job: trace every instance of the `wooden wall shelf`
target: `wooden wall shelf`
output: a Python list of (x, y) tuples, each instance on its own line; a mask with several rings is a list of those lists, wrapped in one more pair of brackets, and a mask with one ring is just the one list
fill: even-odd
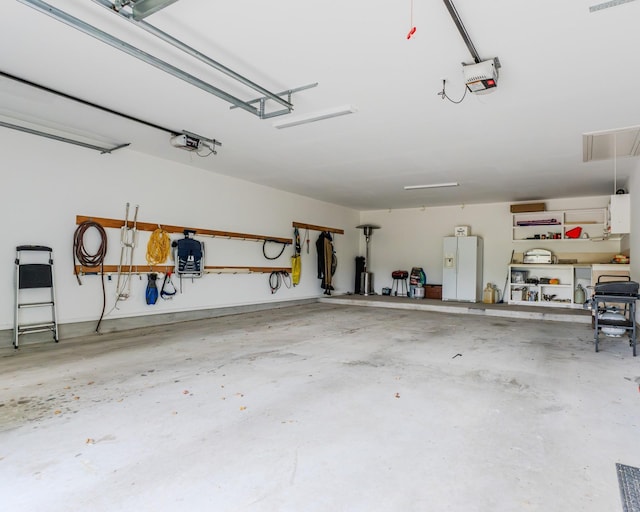
[(238, 266), (205, 266), (205, 272), (210, 273), (261, 273), (282, 272), (291, 273), (291, 267), (276, 267)]
[[(223, 231), (182, 226), (143, 222), (136, 222), (136, 228), (141, 231), (154, 231), (160, 227), (169, 233), (177, 233), (181, 234), (186, 230), (195, 231), (197, 236), (204, 236), (256, 241), (271, 241), (286, 244), (292, 244), (292, 239), (262, 235)], [(125, 220), (76, 215), (76, 226), (86, 221), (92, 221), (98, 223), (105, 228), (114, 228), (119, 229), (125, 225)], [(134, 226), (131, 219), (128, 224), (130, 228)]]
[(304, 223), (298, 222), (293, 222), (291, 226), (303, 229), (307, 229), (315, 231), (324, 231), (339, 234), (344, 234), (344, 230), (342, 229), (322, 226)]
[[(260, 273), (283, 272), (291, 273), (291, 267), (269, 267), (247, 266), (204, 266), (205, 273)], [(78, 275), (98, 275), (103, 272), (105, 274), (118, 274), (118, 265), (105, 265), (102, 267), (89, 267), (76, 265), (75, 269)], [(132, 265), (132, 274), (139, 275), (153, 273), (166, 273), (170, 270), (173, 271), (175, 267), (167, 265)], [(121, 273), (128, 273), (129, 265), (121, 266)]]

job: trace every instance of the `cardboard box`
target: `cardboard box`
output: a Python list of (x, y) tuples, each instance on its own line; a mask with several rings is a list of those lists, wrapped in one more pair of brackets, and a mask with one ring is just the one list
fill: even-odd
[(463, 226), (456, 226), (454, 229), (454, 235), (457, 236), (470, 236), (470, 226), (466, 226), (462, 225)]
[(442, 300), (442, 285), (427, 284), (424, 285), (425, 291), (425, 299), (435, 299)]
[(545, 203), (525, 203), (521, 204), (514, 204), (510, 205), (510, 209), (511, 213), (517, 213), (536, 212), (545, 211), (546, 209)]

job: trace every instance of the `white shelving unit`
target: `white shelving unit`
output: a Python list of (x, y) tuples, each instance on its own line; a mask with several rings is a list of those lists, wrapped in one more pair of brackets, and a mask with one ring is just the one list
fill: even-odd
[[(578, 283), (583, 281), (583, 277), (590, 274), (590, 265), (550, 264), (510, 264), (509, 269), (508, 303), (516, 305), (528, 305), (575, 308), (582, 308), (582, 304), (574, 304), (574, 292)], [(526, 279), (535, 279), (542, 281), (553, 279), (557, 279), (560, 284), (534, 283), (527, 283)]]
[[(554, 242), (567, 241), (584, 241), (588, 239), (602, 237), (607, 227), (607, 208), (597, 208), (593, 209), (565, 210), (519, 213), (512, 214), (512, 241), (528, 241), (541, 239)], [(567, 236), (567, 232), (578, 227), (582, 229), (580, 238), (574, 238)], [(584, 238), (585, 233), (588, 238)]]

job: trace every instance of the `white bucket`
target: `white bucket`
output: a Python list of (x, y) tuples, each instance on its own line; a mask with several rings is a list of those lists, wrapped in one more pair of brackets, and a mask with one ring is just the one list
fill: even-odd
[(414, 298), (420, 299), (424, 299), (425, 295), (425, 288), (423, 287), (419, 287), (415, 286), (417, 287), (413, 287), (412, 295), (410, 295)]

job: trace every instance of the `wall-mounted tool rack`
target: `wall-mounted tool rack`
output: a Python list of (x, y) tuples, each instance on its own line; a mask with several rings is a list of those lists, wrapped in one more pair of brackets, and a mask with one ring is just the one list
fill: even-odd
[[(251, 241), (262, 241), (267, 240), (287, 244), (292, 244), (292, 238), (284, 238), (262, 235), (251, 234), (223, 231), (182, 226), (153, 223), (137, 222), (137, 229), (140, 231), (154, 231), (159, 228), (164, 230), (169, 233), (174, 233), (182, 234), (186, 230), (194, 231), (199, 236), (220, 237), (237, 239)], [(105, 228), (114, 228), (119, 229), (125, 225), (124, 220), (86, 216), (76, 215), (76, 224), (78, 225), (87, 220), (99, 223)]]
[[(291, 272), (291, 267), (268, 267), (246, 266), (205, 266), (205, 273), (221, 274), (226, 273), (232, 274), (249, 273)], [(162, 265), (133, 265), (131, 274), (138, 275), (152, 273), (167, 273), (170, 269), (172, 272), (175, 266)], [(79, 275), (97, 275), (96, 267), (87, 267), (80, 265), (76, 265), (76, 270)], [(104, 265), (104, 274), (116, 274), (118, 271), (118, 265)]]
[(248, 266), (244, 267), (240, 266), (205, 266), (205, 273), (216, 273), (220, 274), (225, 273), (261, 273), (282, 272), (291, 273), (291, 267), (266, 267)]
[[(147, 231), (152, 232), (159, 228), (163, 229), (168, 233), (183, 234), (185, 230), (194, 231), (198, 236), (213, 237), (251, 241), (267, 241), (285, 244), (291, 244), (293, 239), (261, 235), (181, 226), (153, 223), (137, 222), (136, 227), (138, 231)], [(228, 266), (205, 266), (205, 273), (253, 273), (292, 272), (290, 267), (229, 266)], [(125, 220), (76, 215), (76, 224), (79, 225), (86, 221), (93, 221), (105, 228), (121, 229), (125, 224)], [(165, 273), (169, 270), (173, 270), (174, 266), (160, 265), (143, 265), (133, 265), (132, 274)], [(77, 273), (88, 275), (97, 274), (95, 267), (84, 267), (76, 264)], [(118, 273), (118, 265), (104, 265), (104, 274)]]
[(292, 225), (294, 228), (305, 229), (316, 231), (336, 233), (337, 234), (344, 234), (344, 230), (342, 229), (322, 226), (304, 223), (298, 222), (293, 222)]

